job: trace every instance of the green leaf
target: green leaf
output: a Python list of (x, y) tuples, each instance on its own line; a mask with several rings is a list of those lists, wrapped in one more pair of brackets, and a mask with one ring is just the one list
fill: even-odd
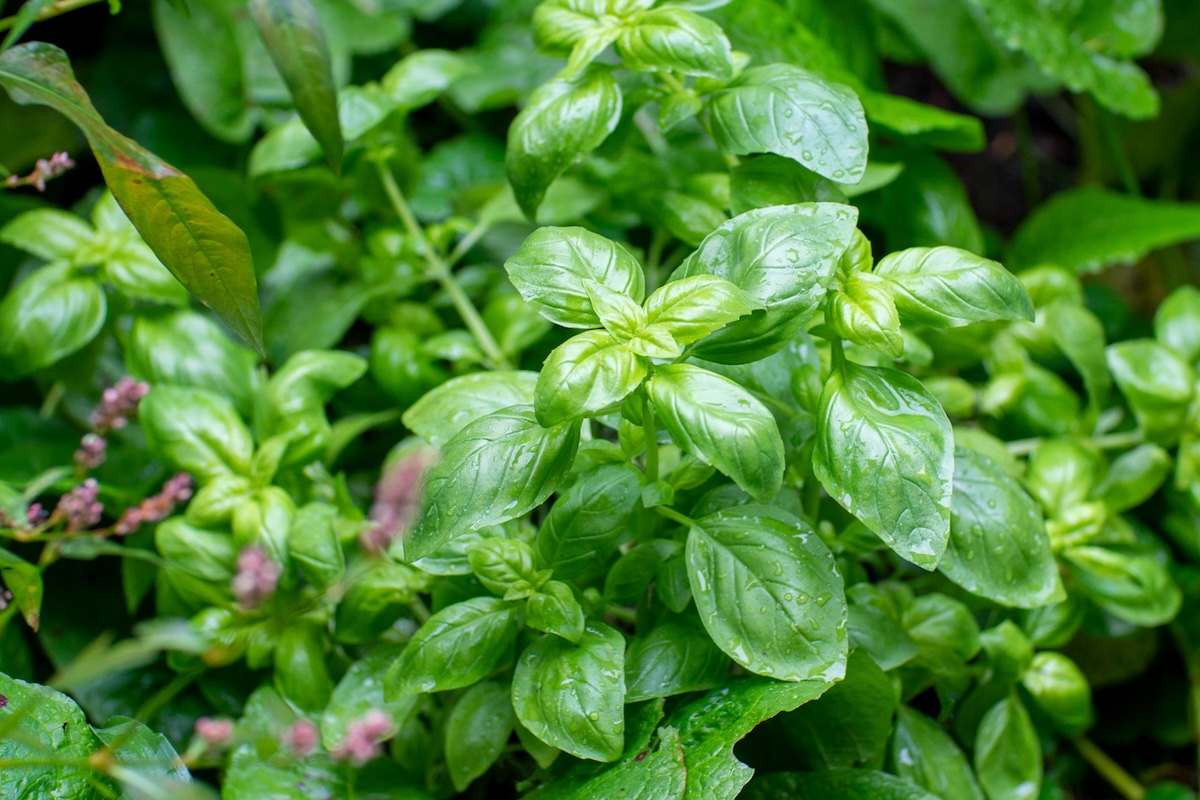
[(748, 800), (769, 800), (786, 797), (790, 800), (941, 800), (903, 779), (882, 772), (860, 769), (808, 773), (774, 773), (752, 781), (742, 796)]
[(663, 6), (638, 15), (624, 25), (615, 41), (616, 50), (627, 68), (640, 71), (672, 71), (694, 76), (704, 76), (726, 81), (734, 75), (730, 43), (718, 24), (689, 10), (671, 6)]
[(1073, 576), (1090, 599), (1108, 613), (1123, 621), (1145, 627), (1164, 625), (1175, 617), (1181, 606), (1181, 591), (1164, 565), (1150, 554), (1107, 547), (1087, 546), (1067, 548), (1063, 554)]
[(0, 304), (0, 376), (12, 381), (53, 365), (87, 345), (99, 333), (107, 314), (107, 305), (104, 293), (94, 280), (74, 276), (75, 268), (61, 263), (52, 263), (35, 271), (6, 293)]
[(555, 502), (538, 531), (535, 543), (541, 559), (552, 568), (557, 577), (568, 580), (575, 579), (595, 570), (613, 551), (619, 539), (629, 530), (632, 513), (642, 489), (642, 473), (630, 463), (604, 464), (577, 479)]
[(26, 0), (11, 18), (9, 32), (0, 45), (0, 52), (7, 49), (17, 42), (50, 6), (53, 0)]
[(1012, 49), (1019, 49), (1044, 71), (1058, 79), (1068, 88), (1076, 92), (1090, 91), (1100, 103), (1113, 110), (1135, 119), (1145, 119), (1158, 114), (1159, 99), (1148, 76), (1131, 62), (1117, 60), (1103, 53), (1095, 52), (1095, 44), (1079, 32), (1071, 31), (1055, 14), (1052, 6), (1043, 5), (1035, 0), (970, 0), (971, 4), (985, 13), (988, 22), (997, 37)]
[(302, 120), (320, 144), (327, 160), (334, 172), (340, 172), (344, 144), (338, 114), (337, 93), (329, 51), (322, 22), (310, 0), (250, 0), (249, 10), (270, 56), (287, 86)]
[(496, 598), (476, 597), (447, 607), (435, 614), (420, 627), (400, 656), (389, 668), (386, 677), (386, 697), (397, 698), (424, 692), (444, 691), (470, 686), (491, 674), (510, 654), (519, 629), (514, 606)]
[(757, 360), (781, 349), (817, 313), (837, 262), (854, 235), (856, 212), (852, 207), (829, 203), (809, 203), (758, 209), (736, 216), (708, 236), (671, 277), (673, 281), (705, 273), (728, 280), (765, 308), (718, 331), (700, 343), (695, 351), (701, 358), (724, 363), (744, 363)]
[[(0, 758), (17, 763), (0, 771), (0, 794), (6, 797), (23, 798), (69, 798), (73, 800), (99, 800), (107, 795), (88, 782), (88, 778), (97, 779), (97, 774), (83, 764), (103, 744), (88, 725), (83, 711), (67, 696), (47, 687), (14, 679), (0, 672), (0, 694), (7, 701), (0, 711), (0, 728), (5, 732), (0, 738)], [(64, 760), (62, 764), (44, 765), (36, 762), (47, 757)], [(99, 779), (100, 786), (111, 791), (107, 780)], [(24, 759), (34, 763), (19, 765)]]
[(1105, 360), (1105, 334), (1103, 324), (1096, 315), (1085, 308), (1065, 300), (1059, 300), (1045, 307), (1043, 316), (1055, 344), (1069, 360), (1083, 379), (1089, 402), (1093, 408), (1100, 409), (1107, 404), (1112, 382)]
[(725, 279), (709, 275), (697, 274), (668, 282), (650, 295), (645, 304), (647, 325), (659, 327), (679, 345), (692, 344), (746, 315), (762, 306), (738, 287)]
[(940, 406), (919, 381), (903, 373), (845, 362), (831, 373), (821, 398), (813, 462), (815, 474), (832, 497), (904, 558), (925, 569), (933, 570), (942, 558), (949, 537), (952, 482), (954, 466), (953, 437), (950, 424)]
[(646, 322), (646, 311), (628, 295), (614, 291), (595, 281), (585, 280), (584, 286), (593, 307), (605, 330), (622, 342), (632, 337)]
[(445, 738), (445, 751), (446, 767), (456, 790), (463, 792), (477, 778), (484, 774), (504, 751), (514, 727), (515, 716), (508, 686), (495, 682), (484, 682), (471, 687), (454, 705), (446, 719)]
[(540, 373), (535, 393), (535, 407), (539, 424), (550, 426), (598, 414), (619, 403), (640, 387), (648, 372), (648, 360), (634, 352), (628, 342), (622, 342), (603, 329), (579, 333), (550, 353)]
[(702, 621), (719, 648), (750, 671), (790, 682), (814, 678), (837, 679), (844, 673), (847, 648), (847, 610), (841, 577), (835, 569), (832, 554), (806, 524), (773, 507), (749, 505), (731, 508), (692, 522), (686, 552), (692, 593)]
[(1094, 719), (1091, 688), (1087, 678), (1076, 664), (1068, 657), (1058, 652), (1046, 651), (1035, 654), (1028, 668), (1021, 676), (1021, 683), (1034, 700), (1059, 728), (1068, 734), (1078, 734), (1089, 728)]
[[(1200, 360), (1200, 289), (1190, 286), (1181, 286), (1173, 291), (1159, 306), (1154, 319), (1154, 328), (1156, 340), (1172, 349), (1186, 361), (1194, 365)], [(0, 239), (4, 233), (0, 231)]]
[(1034, 319), (1033, 304), (1021, 283), (1000, 264), (953, 247), (910, 248), (887, 256), (876, 265), (875, 273), (887, 280), (902, 319), (906, 322), (944, 327), (955, 327), (983, 321)]
[(924, 144), (944, 150), (974, 152), (984, 149), (986, 140), (982, 121), (975, 117), (945, 110), (936, 106), (918, 102), (904, 96), (875, 91), (860, 91), (860, 95), (866, 115), (873, 130), (904, 138), (908, 142)]
[(443, 447), (441, 461), (426, 474), (422, 514), (419, 523), (403, 541), (404, 557), (410, 562), (427, 555), (458, 535), (522, 516), (545, 501), (568, 473), (578, 445), (580, 428), (579, 423), (563, 423), (546, 429), (536, 421), (532, 407), (513, 406), (490, 414), (466, 426)]
[(559, 636), (571, 642), (578, 642), (585, 631), (585, 618), (583, 609), (569, 585), (558, 581), (550, 581), (529, 597), (526, 606), (526, 623), (529, 627)]
[(1033, 608), (1062, 600), (1065, 594), (1038, 503), (1024, 491), (1018, 480), (985, 455), (966, 448), (957, 448), (954, 454), (954, 471), (949, 544), (939, 570), (951, 580), (971, 592), (1005, 606)]
[(245, 234), (227, 217), (220, 213), (190, 178), (107, 125), (93, 107), (84, 89), (76, 82), (66, 54), (54, 46), (37, 42), (18, 46), (0, 54), (0, 82), (18, 103), (47, 105), (66, 116), (84, 132), (108, 184), (125, 213), (157, 257), (194, 296), (217, 313), (242, 338), (262, 353), (261, 322), (253, 263)]
[(732, 211), (739, 215), (758, 208), (809, 202), (846, 203), (846, 195), (842, 187), (789, 159), (779, 156), (767, 154), (741, 160), (730, 172), (730, 202)]
[(531, 547), (523, 541), (493, 536), (474, 543), (467, 549), (467, 558), (472, 571), (484, 587), (507, 600), (518, 600), (532, 595), (549, 577), (549, 571), (534, 570), (535, 554)]
[(577, 645), (556, 636), (546, 636), (527, 647), (519, 659), (513, 681), (512, 698), (518, 720), (540, 740), (580, 758), (598, 761), (613, 761), (620, 757), (624, 744), (624, 705), (625, 697), (624, 658), (625, 642), (620, 633), (602, 623), (590, 622)]
[(325, 589), (340, 579), (345, 569), (345, 559), (340, 543), (335, 523), (338, 517), (337, 509), (331, 505), (314, 502), (300, 507), (295, 515), (289, 535), (289, 553), (292, 560), (309, 584), (319, 589)]
[(557, 325), (573, 328), (597, 328), (603, 325), (587, 290), (587, 281), (593, 281), (614, 292), (625, 294), (640, 304), (644, 296), (645, 277), (638, 262), (624, 247), (602, 236), (578, 227), (561, 228), (548, 226), (537, 229), (505, 263), (509, 279), (528, 303), (544, 317)]
[(404, 648), (403, 644), (379, 647), (352, 664), (334, 689), (329, 702), (319, 720), (322, 745), (331, 752), (345, 742), (350, 725), (372, 709), (382, 710), (391, 717), (395, 725), (402, 726), (415, 711), (421, 699), (419, 694), (408, 694), (389, 700), (385, 698), (385, 674)]
[(418, 597), (419, 593), (428, 589), (424, 575), (413, 568), (393, 561), (382, 560), (364, 573), (352, 563), (351, 570), (356, 576), (338, 604), (335, 619), (335, 633), (338, 641), (353, 644), (370, 642), (389, 629)]
[(1169, 348), (1149, 339), (1122, 341), (1107, 348), (1108, 365), (1117, 384), (1141, 426), (1151, 438), (1162, 439), (1166, 443), (1173, 443), (1180, 434), (1194, 393), (1195, 372), (1189, 364)]
[(0, 547), (0, 578), (16, 604), (29, 627), (36, 632), (39, 628), (41, 608), (44, 590), (41, 572), (37, 567), (5, 549)]
[(116, 716), (106, 721), (106, 727), (94, 729), (95, 734), (110, 748), (122, 766), (134, 769), (140, 776), (167, 779), (176, 785), (191, 783), (190, 773), (170, 741), (161, 733), (157, 733), (138, 720), (122, 716)]
[(492, 371), (463, 375), (447, 381), (424, 395), (409, 407), (402, 417), (403, 424), (436, 447), (441, 447), (470, 423), (495, 411), (515, 405), (533, 405), (537, 373), (525, 371)]
[(301, 464), (324, 455), (331, 431), (324, 407), (338, 391), (351, 385), (366, 372), (368, 365), (365, 359), (346, 351), (320, 350), (304, 350), (293, 355), (279, 368), (256, 398), (254, 413), (254, 428), (257, 440), (264, 442), (274, 437), (288, 437), (288, 443), (282, 464)]
[(874, 348), (894, 358), (900, 358), (903, 354), (903, 341), (900, 328), (900, 317), (886, 281), (868, 272), (854, 272), (844, 280), (842, 288), (835, 293), (831, 300), (828, 321), (838, 335), (853, 342)]
[(248, 474), (253, 453), (253, 444), (250, 432), (228, 399), (202, 389), (167, 386), (159, 386), (146, 395), (139, 404), (139, 418), (149, 446), (173, 464), (193, 474), (201, 484), (229, 474)]
[(407, 56), (390, 69), (380, 81), (381, 89), (405, 110), (415, 110), (431, 103), (458, 79), (470, 71), (469, 65), (457, 54), (451, 51), (435, 49), (423, 49)]
[(1011, 694), (987, 711), (980, 723), (975, 743), (974, 764), (979, 781), (989, 800), (1032, 800), (1040, 795), (1043, 772), (1040, 740), (1026, 710), (1015, 694)]
[(1022, 268), (1053, 264), (1081, 273), (1094, 272), (1113, 264), (1136, 262), (1152, 251), (1200, 238), (1200, 204), (1176, 203), (1139, 198), (1095, 188), (1083, 188), (1060, 193), (1038, 207), (1019, 228), (1012, 242), (1012, 262)]
[(791, 158), (820, 175), (840, 183), (854, 184), (861, 179), (867, 163), (867, 127), (863, 109), (855, 93), (846, 86), (825, 81), (813, 73), (787, 64), (774, 64), (748, 68), (725, 88), (715, 94), (710, 101), (709, 110), (713, 140), (722, 151), (738, 155), (772, 153)]
[(749, 494), (761, 501), (770, 501), (780, 489), (785, 464), (783, 444), (774, 417), (760, 401), (732, 380), (692, 365), (674, 364), (659, 366), (647, 383), (647, 392), (661, 421), (681, 447), (730, 477)]
[(1172, 459), (1168, 452), (1155, 444), (1143, 444), (1122, 454), (1112, 461), (1101, 483), (1093, 490), (1092, 495), (1101, 498), (1110, 509), (1118, 513), (1134, 509), (1150, 499), (1171, 473)]
[(769, 736), (779, 740), (784, 752), (795, 753), (797, 768), (817, 770), (844, 769), (867, 764), (882, 763), (883, 752), (892, 731), (892, 719), (898, 699), (891, 680), (866, 652), (856, 651), (849, 655), (845, 677), (817, 700), (776, 717), (765, 729)]
[(942, 800), (984, 800), (984, 796), (966, 756), (950, 735), (936, 722), (923, 714), (903, 705), (897, 711), (896, 724), (891, 746), (891, 760), (898, 775), (927, 790)]
[(324, 754), (313, 754), (304, 759), (262, 759), (253, 743), (248, 743), (238, 748), (231, 759), (221, 787), (223, 800), (256, 800), (267, 797), (279, 800), (339, 800), (346, 796), (345, 767)]
[(625, 657), (626, 701), (633, 702), (716, 688), (726, 680), (729, 672), (729, 661), (708, 635), (694, 624), (680, 621), (662, 624), (651, 630), (649, 634), (635, 638), (631, 643)]
[(829, 682), (814, 680), (792, 683), (762, 678), (752, 677), (733, 680), (675, 711), (667, 720), (668, 724), (678, 727), (687, 767), (687, 792), (684, 800), (733, 800), (750, 779), (754, 771), (734, 757), (733, 747), (758, 724), (784, 711), (790, 711), (818, 697), (831, 686)]
[(571, 80), (555, 79), (536, 89), (509, 128), (505, 167), (520, 208), (532, 220), (550, 184), (580, 156), (589, 153), (601, 144), (615, 128), (620, 118), (622, 102), (620, 89), (607, 68), (593, 66)]
[(16, 216), (0, 229), (0, 241), (48, 261), (63, 261), (82, 266), (85, 262), (80, 258), (92, 248), (96, 233), (86, 222), (76, 215), (56, 209), (44, 208), (25, 212)]

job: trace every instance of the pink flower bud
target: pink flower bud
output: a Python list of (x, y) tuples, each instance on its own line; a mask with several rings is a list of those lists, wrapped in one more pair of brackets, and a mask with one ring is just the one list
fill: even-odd
[(208, 717), (202, 717), (196, 721), (194, 729), (197, 736), (204, 740), (209, 747), (216, 748), (227, 745), (232, 740), (233, 730), (233, 721), (225, 719), (212, 719)]
[(100, 466), (104, 461), (106, 457), (107, 439), (95, 433), (88, 433), (82, 437), (79, 448), (74, 455), (74, 462), (83, 470), (91, 470)]
[(101, 396), (101, 403), (93, 412), (89, 420), (97, 431), (104, 432), (125, 427), (131, 419), (135, 418), (138, 404), (150, 389), (149, 384), (137, 381), (127, 376), (121, 378), (115, 385), (105, 389)]
[(90, 528), (98, 523), (103, 511), (103, 505), (97, 501), (98, 485), (95, 479), (89, 478), (82, 484), (74, 488), (67, 494), (61, 497), (55, 509), (54, 516), (65, 520), (67, 531), (75, 532)]
[(317, 725), (306, 719), (300, 719), (293, 724), (284, 737), (284, 744), (297, 756), (304, 757), (315, 750), (319, 740)]
[(427, 447), (416, 451), (397, 462), (381, 479), (375, 486), (375, 499), (370, 511), (371, 526), (360, 535), (360, 545), (366, 552), (383, 553), (399, 537), (406, 533), (418, 512), (424, 485), (424, 475), (437, 461), (439, 453), (436, 449)]
[(242, 550), (238, 557), (237, 565), (238, 571), (232, 580), (231, 588), (237, 602), (247, 609), (257, 608), (274, 593), (281, 573), (281, 567), (269, 558), (266, 552), (257, 546), (251, 546)]
[(333, 756), (339, 760), (346, 761), (356, 766), (360, 766), (380, 756), (382, 752), (381, 741), (393, 733), (395, 724), (390, 715), (380, 709), (370, 709), (362, 717), (351, 722), (348, 727), (346, 737), (342, 744), (334, 750)]

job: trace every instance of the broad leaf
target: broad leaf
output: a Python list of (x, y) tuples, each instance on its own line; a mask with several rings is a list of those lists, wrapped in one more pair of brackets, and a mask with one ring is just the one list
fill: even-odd
[(532, 408), (514, 406), (490, 414), (468, 425), (447, 442), (442, 451), (441, 461), (426, 475), (422, 515), (415, 529), (403, 540), (404, 558), (410, 562), (436, 551), (441, 545), (460, 534), (520, 517), (545, 501), (570, 469), (579, 440), (579, 423), (565, 423), (546, 429), (536, 421)]
[(587, 289), (587, 281), (593, 281), (614, 292), (625, 294), (640, 304), (644, 296), (645, 277), (638, 262), (624, 247), (604, 237), (581, 228), (542, 227), (529, 236), (505, 264), (509, 279), (528, 303), (544, 317), (558, 325), (573, 328), (597, 328), (603, 325)]
[(832, 372), (822, 393), (813, 462), (815, 474), (832, 497), (903, 557), (924, 569), (934, 570), (943, 556), (949, 536), (952, 481), (954, 466), (953, 439), (950, 423), (938, 403), (918, 381), (905, 373), (847, 363)]
[(743, 363), (758, 360), (782, 348), (818, 311), (838, 260), (850, 242), (855, 228), (856, 212), (852, 207), (829, 203), (808, 203), (757, 209), (735, 217), (710, 234), (672, 276), (673, 281), (705, 273), (728, 280), (765, 308), (724, 328), (702, 341), (695, 352), (705, 359), (726, 363)]
[(846, 86), (826, 81), (814, 74), (787, 64), (750, 67), (711, 99), (709, 109), (712, 136), (718, 147), (731, 154), (772, 153), (791, 158), (820, 175), (840, 183), (854, 184), (861, 179), (867, 163), (867, 126), (862, 106), (854, 92)]
[(623, 400), (637, 389), (648, 374), (648, 360), (634, 352), (628, 342), (622, 342), (603, 329), (579, 333), (551, 352), (540, 373), (535, 392), (535, 408), (539, 423), (549, 426), (597, 414)]
[(943, 327), (952, 327), (993, 320), (1033, 320), (1034, 310), (1029, 295), (1019, 281), (1000, 264), (953, 247), (913, 248), (886, 256), (876, 266), (874, 273), (887, 280), (902, 319), (907, 322)]
[(527, 217), (534, 218), (550, 184), (569, 167), (576, 158), (590, 152), (600, 145), (616, 127), (621, 115), (621, 93), (609, 70), (603, 67), (593, 67), (571, 80), (555, 79), (536, 89), (509, 129), (505, 167), (518, 202)]
[(700, 274), (669, 282), (650, 295), (646, 302), (646, 325), (659, 327), (680, 345), (692, 344), (759, 308), (760, 304), (735, 285), (721, 278)]
[(327, 42), (320, 18), (310, 0), (250, 0), (249, 10), (272, 60), (286, 84), (301, 118), (320, 144), (327, 161), (335, 172), (340, 172), (344, 145), (338, 114), (337, 92)]
[(1163, 625), (1175, 618), (1181, 606), (1181, 591), (1165, 566), (1151, 554), (1105, 547), (1087, 546), (1067, 548), (1063, 554), (1073, 576), (1087, 596), (1097, 605), (1116, 618), (1132, 624), (1147, 627)]
[(26, 622), (32, 630), (37, 631), (40, 623), (40, 614), (44, 590), (41, 572), (37, 567), (5, 549), (0, 547), (0, 579), (19, 609)]
[(625, 643), (620, 633), (605, 624), (588, 623), (578, 645), (549, 634), (528, 646), (519, 659), (513, 681), (512, 700), (520, 722), (540, 740), (580, 758), (611, 762), (620, 757), (624, 744), (624, 708), (625, 696), (624, 657)]
[(1092, 693), (1088, 679), (1076, 664), (1068, 656), (1052, 651), (1044, 651), (1036, 654), (1021, 677), (1022, 685), (1036, 703), (1051, 719), (1059, 729), (1069, 734), (1080, 734), (1094, 722), (1095, 715), (1092, 704)]
[(936, 722), (922, 713), (903, 705), (897, 711), (896, 724), (891, 746), (891, 755), (895, 770), (898, 775), (927, 790), (943, 800), (984, 800), (984, 796), (966, 756), (950, 735)]
[(1003, 605), (1025, 608), (1033, 608), (1061, 600), (1064, 594), (1053, 552), (1037, 502), (1027, 494), (1018, 481), (988, 457), (969, 449), (959, 448), (954, 453), (954, 481), (951, 508), (950, 540), (939, 570), (952, 581), (971, 592)]
[(1022, 268), (1053, 264), (1081, 273), (1093, 272), (1114, 264), (1135, 262), (1150, 252), (1200, 237), (1200, 204), (1175, 203), (1139, 198), (1095, 188), (1083, 188), (1060, 193), (1038, 207), (1019, 228), (1012, 242), (1012, 262)]
[(229, 474), (248, 475), (253, 451), (253, 444), (250, 432), (228, 399), (201, 389), (159, 385), (140, 402), (139, 417), (149, 445), (173, 464), (191, 473), (204, 483)]
[(1172, 349), (1186, 361), (1195, 365), (1200, 359), (1200, 290), (1192, 286), (1181, 286), (1170, 294), (1162, 303), (1155, 315), (1154, 328), (1156, 340)]
[(628, 531), (632, 512), (642, 490), (642, 473), (630, 463), (605, 464), (582, 476), (556, 500), (538, 531), (535, 542), (541, 559), (551, 567), (558, 578), (574, 579), (592, 571), (612, 553), (619, 539)]
[(1107, 404), (1112, 382), (1105, 360), (1105, 334), (1103, 324), (1097, 316), (1082, 306), (1060, 299), (1046, 307), (1039, 315), (1044, 314), (1045, 322), (1056, 345), (1068, 359), (1082, 377), (1091, 407), (1101, 409)]
[(733, 67), (730, 43), (718, 24), (693, 12), (674, 6), (664, 6), (639, 15), (623, 27), (615, 42), (617, 51), (625, 65), (631, 69), (645, 71), (675, 71), (694, 76), (703, 76), (724, 80), (732, 77)]
[(632, 702), (715, 688), (727, 679), (730, 661), (714, 644), (711, 638), (697, 626), (680, 622), (670, 622), (656, 627), (647, 635), (633, 639), (625, 658), (626, 700)]
[(11, 381), (51, 366), (82, 348), (95, 338), (103, 325), (107, 314), (107, 304), (104, 292), (94, 280), (76, 275), (73, 267), (60, 263), (53, 263), (39, 269), (25, 278), (4, 296), (0, 304), (0, 376)]
[(753, 505), (735, 507), (694, 521), (687, 539), (687, 561), (692, 593), (702, 621), (718, 646), (738, 663), (753, 672), (789, 682), (817, 678), (834, 681), (844, 673), (848, 642), (846, 630), (847, 611), (841, 576), (835, 570), (832, 554), (806, 524), (774, 508)]
[(732, 380), (692, 365), (660, 365), (647, 383), (647, 392), (661, 421), (681, 447), (730, 477), (749, 494), (763, 502), (771, 500), (781, 487), (784, 467), (784, 448), (775, 419), (762, 403)]
[(0, 54), (0, 85), (4, 86), (18, 103), (47, 105), (66, 116), (84, 132), (113, 195), (156, 256), (197, 299), (214, 310), (237, 334), (262, 353), (262, 323), (258, 303), (255, 273), (246, 236), (230, 219), (219, 212), (191, 179), (105, 124), (81, 86), (77, 83), (65, 53), (51, 45), (37, 42), (18, 46)]
[(1196, 393), (1195, 382), (1196, 371), (1173, 350), (1151, 339), (1140, 339), (1121, 342), (1109, 346), (1106, 352), (1108, 365), (1114, 379), (1140, 424), (1150, 438), (1168, 443), (1174, 443), (1182, 431), (1189, 407)]
[(386, 677), (386, 697), (401, 698), (423, 692), (434, 692), (467, 687), (488, 676), (510, 655), (519, 630), (515, 609), (512, 604), (490, 597), (477, 597), (444, 608), (423, 624), (388, 670)]
[(991, 707), (980, 722), (975, 742), (974, 765), (981, 785), (989, 800), (1032, 800), (1040, 795), (1043, 771), (1040, 740), (1027, 712), (1015, 693)]
[(329, 703), (319, 720), (322, 745), (331, 751), (343, 745), (352, 723), (361, 718), (371, 709), (378, 709), (388, 713), (395, 725), (402, 726), (416, 708), (421, 698), (420, 694), (406, 694), (390, 700), (385, 698), (385, 675), (404, 649), (403, 645), (381, 647), (352, 664), (333, 690)]
[(446, 719), (445, 738), (446, 767), (456, 790), (463, 791), (477, 778), (484, 774), (501, 755), (513, 730), (515, 719), (509, 688), (503, 684), (495, 682), (483, 682), (472, 687), (458, 699)]
[(441, 447), (467, 425), (495, 411), (515, 405), (533, 405), (537, 373), (525, 371), (492, 371), (463, 375), (447, 381), (424, 395), (407, 409), (402, 418), (403, 424), (435, 446)]

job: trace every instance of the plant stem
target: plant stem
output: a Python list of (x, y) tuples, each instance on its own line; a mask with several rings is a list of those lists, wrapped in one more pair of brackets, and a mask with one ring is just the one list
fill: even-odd
[(479, 221), (458, 244), (445, 260), (445, 264), (448, 269), (453, 268), (480, 239), (491, 229), (492, 225), (491, 221)]
[(455, 279), (447, 264), (443, 261), (425, 235), (423, 228), (413, 214), (390, 170), (381, 159), (376, 159), (375, 164), (383, 186), (396, 213), (424, 253), (428, 273), (436, 279), (452, 301), (460, 316), (493, 366), (500, 369), (512, 369), (479, 313)]
[(657, 482), (659, 478), (659, 457), (657, 437), (657, 429), (652, 406), (647, 396), (643, 395), (642, 401), (643, 431), (646, 451), (645, 458), (645, 475), (647, 485)]
[(1127, 800), (1141, 800), (1145, 797), (1146, 791), (1142, 785), (1102, 750), (1087, 738), (1080, 736), (1072, 740), (1081, 755), (1098, 774), (1102, 777)]
[(657, 506), (654, 510), (658, 514), (679, 524), (689, 528), (694, 526), (694, 521), (688, 517), (668, 507), (662, 506)]
[[(57, 0), (37, 15), (36, 21), (43, 21), (77, 9), (103, 2), (105, 0)], [(15, 24), (17, 15), (14, 15), (0, 19), (0, 31), (8, 30)]]

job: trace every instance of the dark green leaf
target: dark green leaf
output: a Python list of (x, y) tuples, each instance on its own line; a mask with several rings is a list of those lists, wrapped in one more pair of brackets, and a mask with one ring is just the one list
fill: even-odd
[(896, 724), (891, 746), (891, 758), (896, 774), (926, 789), (942, 800), (984, 800), (984, 796), (966, 756), (950, 735), (936, 722), (918, 711), (902, 705), (897, 712)]
[(86, 346), (99, 332), (106, 318), (107, 306), (105, 294), (95, 281), (76, 275), (73, 267), (60, 263), (52, 263), (35, 271), (6, 293), (0, 304), (0, 376), (11, 381), (48, 367)]
[(11, 595), (26, 622), (32, 630), (37, 631), (40, 623), (40, 614), (44, 589), (41, 572), (37, 567), (5, 549), (0, 548), (0, 576), (3, 580), (3, 585)]
[(201, 389), (160, 385), (148, 394), (139, 404), (139, 417), (149, 445), (174, 465), (193, 474), (202, 483), (230, 474), (246, 475), (249, 471), (253, 448), (250, 432), (227, 398)]
[(549, 581), (529, 597), (526, 606), (526, 624), (532, 628), (557, 635), (569, 641), (578, 642), (585, 631), (585, 618), (583, 609), (569, 585), (558, 581)]
[(940, 800), (929, 793), (903, 779), (881, 772), (866, 770), (835, 770), (826, 772), (804, 773), (775, 773), (753, 781), (742, 796), (750, 800), (773, 800), (784, 797), (794, 800)]
[(975, 743), (974, 766), (981, 785), (990, 800), (1032, 800), (1039, 797), (1043, 774), (1041, 744), (1027, 712), (1015, 693), (998, 703), (987, 712), (980, 723)]
[(716, 688), (728, 677), (729, 660), (714, 644), (711, 638), (695, 625), (682, 622), (670, 622), (656, 627), (647, 635), (633, 640), (626, 655), (625, 668), (627, 691), (627, 703)]
[(456, 790), (463, 791), (477, 778), (484, 774), (503, 753), (514, 726), (515, 716), (508, 686), (495, 682), (483, 682), (472, 687), (458, 699), (447, 717), (445, 732), (445, 749), (446, 767)]
[(536, 546), (543, 561), (553, 569), (556, 576), (565, 579), (574, 579), (592, 571), (607, 558), (622, 535), (628, 531), (631, 515), (642, 490), (642, 473), (630, 463), (605, 464), (581, 477), (557, 499), (539, 530), (536, 539)]
[(249, 10), (270, 56), (286, 84), (302, 120), (321, 145), (327, 161), (335, 172), (340, 172), (344, 144), (338, 116), (337, 92), (327, 43), (321, 20), (310, 0), (250, 0)]
[(915, 378), (893, 370), (872, 368), (844, 361), (844, 366), (831, 372), (822, 396), (813, 461), (815, 474), (831, 496), (906, 559), (925, 569), (934, 570), (944, 553), (949, 536), (952, 481), (954, 465), (953, 438), (948, 419), (937, 402)]
[(388, 670), (386, 678), (387, 697), (398, 698), (422, 692), (444, 691), (469, 686), (488, 676), (510, 653), (519, 629), (513, 605), (495, 598), (478, 597), (444, 608), (422, 625), (399, 657)]
[(1165, 624), (1175, 617), (1181, 605), (1181, 591), (1164, 566), (1152, 555), (1135, 551), (1128, 552), (1106, 547), (1086, 546), (1066, 549), (1063, 554), (1074, 576), (1087, 596), (1100, 607), (1117, 618), (1135, 625), (1153, 627)]

